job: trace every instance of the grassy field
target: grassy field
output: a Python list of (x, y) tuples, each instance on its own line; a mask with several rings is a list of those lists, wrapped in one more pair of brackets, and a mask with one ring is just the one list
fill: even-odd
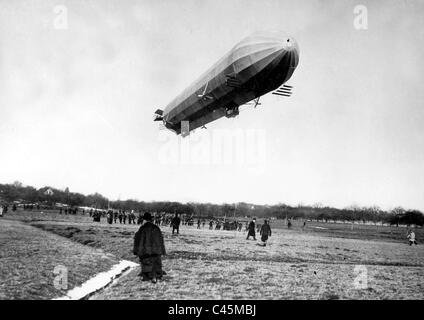
[[(0, 299), (40, 299), (53, 298), (61, 296), (71, 289), (87, 280), (99, 272), (107, 270), (118, 261), (114, 256), (77, 243), (51, 233), (43, 231), (30, 225), (17, 221), (2, 219), (0, 223)], [(63, 287), (60, 285), (55, 287), (54, 282), (61, 273), (66, 267), (67, 285)]]
[[(367, 240), (379, 240), (399, 242), (405, 242), (407, 232), (408, 228), (405, 226), (398, 226), (400, 227), (392, 226), (370, 225), (359, 223), (360, 224), (324, 222), (307, 221), (305, 231), (309, 233), (328, 237)], [(277, 220), (273, 222), (273, 227), (279, 229), (287, 229), (284, 220)], [(302, 231), (303, 220), (292, 221), (293, 226), (292, 230)], [(423, 239), (424, 237), (424, 230), (422, 227), (413, 228), (418, 238)], [(260, 219), (258, 223), (262, 223)]]
[[(354, 225), (353, 231), (351, 225), (309, 222), (303, 231), (297, 223), (290, 231), (280, 225), (275, 228), (267, 247), (261, 247), (253, 240), (245, 241), (245, 232), (199, 229), (182, 226), (179, 235), (172, 235), (169, 227), (162, 227), (168, 254), (163, 259), (164, 269), (168, 273), (164, 280), (156, 284), (141, 282), (137, 276), (138, 268), (122, 278), (116, 284), (93, 296), (94, 299), (424, 299), (424, 254), (422, 245), (410, 247), (405, 240), (406, 228)], [(98, 223), (93, 223), (89, 217), (60, 215), (55, 213), (20, 212), (6, 216), (2, 222), (18, 223), (31, 228), (38, 228), (43, 236), (53, 236), (75, 244), (81, 251), (99, 249), (119, 259), (137, 260), (132, 251), (133, 235), (139, 226), (135, 225), (106, 224), (105, 219)], [(366, 280), (367, 286), (357, 287), (359, 276)], [(418, 241), (422, 238), (422, 229), (416, 229)], [(47, 259), (56, 259), (55, 254), (50, 253)]]

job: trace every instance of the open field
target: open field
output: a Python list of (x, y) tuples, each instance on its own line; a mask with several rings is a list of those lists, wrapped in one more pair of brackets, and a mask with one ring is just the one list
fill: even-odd
[[(422, 245), (410, 247), (405, 241), (405, 228), (354, 225), (353, 231), (350, 225), (317, 223), (310, 222), (303, 231), (296, 224), (292, 230), (274, 228), (267, 247), (259, 247), (254, 240), (245, 241), (245, 232), (199, 229), (182, 226), (179, 235), (172, 235), (169, 227), (162, 227), (167, 253), (163, 260), (164, 270), (168, 273), (163, 281), (156, 284), (141, 282), (137, 276), (139, 267), (120, 279), (116, 284), (93, 296), (94, 299), (424, 299), (424, 253)], [(137, 225), (106, 224), (105, 219), (100, 223), (93, 223), (89, 217), (60, 215), (55, 213), (21, 212), (4, 217), (0, 224), (27, 221), (22, 226), (30, 228), (37, 227), (41, 237), (53, 236), (75, 244), (81, 252), (85, 250), (101, 249), (119, 259), (138, 260), (132, 254), (132, 244)], [(57, 259), (56, 255), (49, 252), (45, 259)], [(416, 229), (418, 241), (422, 238), (422, 229)], [(359, 279), (366, 280), (366, 286), (357, 285)], [(51, 298), (50, 294), (42, 298)]]
[[(67, 290), (71, 289), (87, 280), (99, 272), (107, 270), (118, 261), (114, 256), (77, 243), (18, 221), (2, 219), (0, 223), (0, 299), (42, 299), (58, 297), (65, 294)], [(56, 289), (53, 282), (62, 274), (62, 268), (66, 268), (67, 286), (62, 288), (60, 282)]]
[[(407, 229), (405, 226), (391, 226), (371, 225), (343, 223), (330, 223), (312, 221), (308, 221), (305, 229), (302, 230), (303, 220), (292, 220), (293, 225), (292, 230), (304, 233), (320, 235), (330, 237), (357, 239), (366, 240), (380, 240), (400, 242), (405, 242)], [(52, 210), (41, 213), (36, 211), (18, 211), (14, 213), (9, 213), (7, 218), (15, 219), (27, 222), (45, 221), (68, 222), (82, 223), (81, 222), (91, 223), (92, 219), (87, 215), (71, 215), (59, 214), (57, 210)], [(272, 229), (287, 229), (285, 220), (271, 220)], [(418, 239), (424, 239), (424, 228), (420, 227), (414, 229)], [(263, 219), (257, 219), (257, 223), (263, 224)], [(105, 218), (102, 218), (102, 224), (105, 224)], [(242, 221), (247, 221), (243, 217)], [(98, 226), (98, 223), (93, 224)], [(205, 228), (209, 227), (206, 224)]]

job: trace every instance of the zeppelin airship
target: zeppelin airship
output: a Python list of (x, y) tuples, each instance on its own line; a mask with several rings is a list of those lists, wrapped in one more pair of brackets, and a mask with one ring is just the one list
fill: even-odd
[(299, 49), (297, 43), (292, 37), (279, 32), (257, 32), (239, 42), (223, 57), (186, 89), (172, 100), (165, 108), (156, 110), (154, 121), (163, 121), (164, 126), (178, 134), (187, 135), (190, 131), (223, 117), (231, 118), (239, 115), (239, 107), (246, 104), (253, 104), (255, 108), (259, 103), (259, 98), (269, 92), (284, 97), (290, 97), (293, 87), (285, 84), (292, 76), (299, 62)]

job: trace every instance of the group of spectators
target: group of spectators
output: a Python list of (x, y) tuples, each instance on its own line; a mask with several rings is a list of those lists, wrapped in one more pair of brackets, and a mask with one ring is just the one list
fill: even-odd
[[(0, 217), (1, 217), (8, 212), (9, 208), (9, 205), (7, 203), (1, 204), (0, 202)], [(14, 213), (17, 209), (17, 208), (16, 204), (13, 204), (12, 206), (12, 210)]]
[[(141, 224), (141, 222), (140, 218), (139, 218), (136, 223), (136, 216), (133, 209), (129, 212), (128, 212), (124, 210), (108, 210), (106, 214), (106, 219), (108, 224), (116, 223), (125, 224), (126, 224), (128, 220), (128, 224)], [(93, 220), (96, 221), (100, 221), (100, 216), (99, 214), (95, 214)]]
[[(59, 212), (60, 214), (64, 213), (65, 215), (70, 214), (76, 215), (78, 213), (78, 209), (77, 208), (73, 208), (69, 207), (71, 208), (59, 208)], [(82, 211), (83, 215), (85, 212), (83, 209)]]
[[(141, 271), (139, 275), (142, 279), (142, 281), (150, 281), (154, 283), (161, 279), (166, 273), (162, 268), (162, 263), (161, 256), (166, 254), (166, 252), (163, 235), (159, 227), (160, 225), (169, 223), (172, 228), (172, 235), (175, 231), (179, 234), (179, 227), (181, 223), (181, 219), (176, 213), (174, 217), (166, 216), (167, 215), (152, 216), (148, 211), (141, 217), (141, 226), (134, 236), (133, 254), (139, 257), (141, 267)], [(267, 220), (265, 220), (259, 231), (261, 236), (262, 246), (266, 246), (267, 241), (271, 234), (271, 229)], [(252, 236), (255, 241), (256, 239), (256, 220), (254, 217), (247, 227), (248, 231), (247, 240)], [(206, 222), (199, 219), (198, 222), (198, 228), (200, 228), (201, 222)], [(184, 224), (188, 221), (184, 219)], [(239, 227), (239, 223), (237, 223), (237, 227)]]
[[(142, 224), (144, 214), (140, 212), (138, 214), (133, 210), (109, 210), (105, 211), (97, 210), (90, 210), (89, 213), (90, 217), (92, 217), (94, 222), (100, 222), (102, 217), (106, 218), (107, 223), (111, 224), (115, 223), (124, 224)], [(173, 215), (165, 213), (155, 213), (153, 216), (149, 213), (152, 217), (152, 223), (158, 226), (170, 225), (173, 220)]]
[[(210, 230), (219, 230), (248, 231), (248, 222), (232, 221), (216, 219), (209, 219), (194, 218), (190, 215), (182, 215), (181, 219), (179, 214), (159, 213), (152, 213), (152, 223), (158, 226), (167, 226), (174, 227), (173, 232), (179, 232), (179, 225), (192, 226), (197, 225), (197, 229), (206, 228), (206, 224), (208, 224)], [(93, 217), (93, 221), (99, 222), (102, 216), (106, 218), (107, 223), (111, 224), (115, 223), (126, 224), (141, 224), (143, 219), (143, 213), (140, 212), (136, 214), (133, 210), (129, 211), (125, 210), (110, 210), (106, 211), (98, 210), (90, 210), (89, 213), (90, 217)], [(260, 232), (261, 224), (256, 225), (257, 232)]]

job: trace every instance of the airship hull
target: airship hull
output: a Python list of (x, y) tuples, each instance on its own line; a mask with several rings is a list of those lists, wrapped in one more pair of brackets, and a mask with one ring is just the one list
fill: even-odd
[(297, 66), (299, 59), (298, 46), (292, 38), (268, 33), (258, 33), (244, 39), (193, 83), (166, 106), (161, 117), (166, 127), (180, 134), (182, 121), (188, 121), (190, 131), (225, 116), (229, 118), (238, 114), (238, 107), (277, 88), (289, 80)]

